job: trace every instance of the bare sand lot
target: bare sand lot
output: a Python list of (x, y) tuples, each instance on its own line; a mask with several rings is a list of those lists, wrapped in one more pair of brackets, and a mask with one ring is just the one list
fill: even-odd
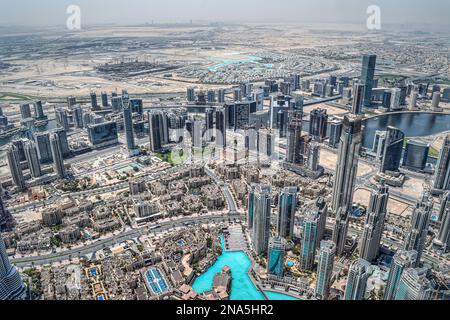
[[(334, 153), (324, 148), (321, 148), (320, 153), (320, 165), (324, 167), (325, 169), (333, 171), (336, 169), (337, 155), (337, 153)], [(373, 170), (370, 166), (362, 162), (359, 162), (357, 176), (359, 177), (365, 175), (369, 173)]]
[[(406, 217), (411, 214), (412, 209), (410, 205), (395, 197), (391, 195), (388, 202), (388, 209), (389, 213), (399, 216)], [(366, 188), (360, 188), (355, 191), (354, 196), (354, 202), (363, 205), (367, 207), (369, 205), (371, 193), (371, 190)]]
[(419, 199), (424, 189), (424, 183), (423, 179), (416, 178), (412, 177), (408, 177), (405, 181), (405, 182), (402, 188), (396, 188), (395, 190), (400, 192), (406, 195)]
[(304, 109), (304, 113), (307, 114), (308, 114), (313, 110), (318, 108), (327, 110), (327, 114), (330, 115), (341, 115), (346, 114), (349, 112), (347, 110), (330, 105), (326, 103), (321, 103), (314, 105), (305, 107)]

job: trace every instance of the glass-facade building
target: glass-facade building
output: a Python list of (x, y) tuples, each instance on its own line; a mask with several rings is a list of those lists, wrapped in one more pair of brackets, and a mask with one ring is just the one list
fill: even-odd
[(117, 122), (105, 122), (102, 123), (91, 125), (87, 128), (88, 132), (89, 140), (93, 146), (101, 146), (113, 144), (118, 143), (118, 137)]
[(417, 259), (417, 252), (414, 250), (407, 251), (405, 250), (398, 250), (394, 256), (392, 261), (386, 286), (384, 294), (384, 300), (393, 300), (396, 296), (399, 283), (403, 272), (407, 269), (411, 267), (416, 263)]
[(267, 271), (270, 274), (278, 276), (283, 276), (284, 268), (285, 254), (286, 248), (282, 238), (277, 236), (276, 238), (272, 239), (269, 245)]
[(361, 80), (365, 87), (364, 92), (363, 107), (371, 107), (371, 99), (372, 91), (374, 83), (374, 78), (375, 72), (377, 55), (364, 55), (362, 59), (362, 67)]
[(277, 228), (279, 236), (285, 238), (291, 238), (292, 240), (293, 235), (295, 215), (297, 203), (297, 187), (285, 187), (281, 192), (279, 196), (278, 211), (278, 221)]

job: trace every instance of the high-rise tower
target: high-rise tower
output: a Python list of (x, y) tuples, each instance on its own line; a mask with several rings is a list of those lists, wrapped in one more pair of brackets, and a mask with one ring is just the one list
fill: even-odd
[(359, 249), (359, 254), (361, 258), (371, 262), (377, 257), (383, 231), (387, 210), (387, 205), (389, 197), (389, 190), (387, 186), (386, 187), (383, 182), (379, 185), (377, 190), (372, 192), (369, 205), (367, 209), (366, 218), (362, 236)]
[(136, 147), (133, 129), (132, 109), (130, 104), (126, 99), (123, 103), (123, 115), (125, 132), (127, 148), (130, 154), (130, 155), (134, 155), (139, 152), (135, 150), (139, 149)]
[(271, 188), (267, 185), (256, 185), (254, 193), (254, 203), (252, 237), (253, 248), (255, 252), (259, 255), (267, 253), (268, 246), (269, 242), (270, 230), (271, 201)]
[(315, 109), (311, 111), (310, 116), (310, 120), (309, 133), (313, 140), (322, 142), (326, 137), (327, 133), (327, 129), (328, 119), (327, 110), (325, 109)]
[(440, 154), (435, 174), (434, 179), (433, 191), (441, 192), (446, 190), (450, 190), (450, 135), (447, 135), (444, 141)]
[(344, 296), (344, 300), (364, 300), (366, 289), (368, 279), (370, 275), (370, 263), (363, 259), (356, 259), (351, 265), (349, 269), (347, 282), (345, 291)]
[(371, 107), (371, 101), (372, 91), (374, 83), (374, 78), (376, 66), (376, 62), (377, 56), (375, 55), (364, 55), (362, 58), (362, 63), (361, 82), (365, 85), (364, 94), (363, 107)]
[(290, 112), (290, 116), (287, 132), (287, 134), (286, 162), (294, 164), (304, 164), (304, 158), (303, 149), (304, 140), (302, 136), (302, 110), (294, 110)]
[(362, 136), (362, 126), (360, 117), (350, 116), (345, 116), (344, 118), (338, 154), (338, 158), (333, 188), (332, 201), (332, 209), (335, 213), (341, 207), (348, 211), (352, 208), (354, 188), (358, 166), (359, 155), (361, 146)]
[(417, 251), (417, 257), (415, 266), (419, 265), (420, 261), (424, 248), (427, 235), (432, 212), (433, 205), (433, 201), (428, 189), (425, 189), (422, 196), (421, 200), (417, 204), (413, 211), (411, 218), (410, 226), (405, 239), (404, 246), (404, 250), (413, 250)]
[(5, 245), (3, 239), (0, 234), (0, 300), (8, 300), (23, 299), (25, 295), (26, 288), (19, 273), (15, 267), (11, 265), (8, 258)]
[(293, 235), (294, 226), (295, 214), (297, 203), (297, 187), (285, 187), (281, 192), (279, 196), (278, 207), (278, 217), (277, 230), (280, 237), (292, 239)]
[(364, 84), (358, 83), (354, 85), (353, 90), (353, 97), (352, 110), (352, 114), (357, 115), (361, 114), (364, 101), (363, 102), (364, 98), (365, 90), (366, 86)]
[(416, 263), (417, 259), (417, 253), (415, 250), (407, 251), (401, 249), (397, 251), (392, 260), (388, 278), (384, 294), (384, 300), (393, 300), (396, 296), (398, 285), (400, 281), (402, 274), (405, 269), (412, 267)]
[(394, 127), (388, 126), (387, 131), (385, 136), (384, 149), (381, 165), (380, 171), (384, 173), (387, 171), (396, 172), (399, 168), (402, 156), (403, 148), (403, 144), (405, 135), (402, 131)]
[(439, 230), (437, 238), (434, 241), (434, 245), (435, 245), (445, 252), (448, 252), (450, 249), (450, 192), (448, 191), (443, 194), (441, 200), (439, 220), (441, 224)]
[(57, 133), (51, 133), (50, 136), (50, 142), (52, 154), (54, 165), (54, 170), (60, 179), (63, 179), (67, 177), (67, 173), (65, 168), (62, 149), (60, 138)]
[(404, 271), (401, 276), (395, 296), (395, 300), (430, 300), (433, 291), (431, 282), (428, 277), (429, 270), (426, 266), (422, 268), (409, 268)]
[(8, 147), (7, 152), (7, 158), (13, 182), (17, 186), (19, 190), (24, 190), (26, 187), (25, 181), (20, 161), (20, 158), (18, 148), (14, 145), (12, 144)]
[(24, 143), (24, 149), (26, 157), (31, 174), (33, 178), (37, 178), (41, 176), (42, 172), (37, 150), (36, 145), (33, 141), (28, 141)]
[(335, 251), (335, 246), (334, 242), (330, 241), (322, 241), (320, 246), (319, 261), (317, 272), (317, 278), (315, 292), (316, 296), (321, 299), (325, 299), (328, 297), (330, 289), (334, 263)]
[(316, 252), (324, 235), (326, 225), (327, 205), (323, 198), (319, 198), (315, 204), (307, 206), (304, 213), (304, 216), (301, 228), (302, 228), (301, 250), (300, 259), (300, 268), (306, 270), (312, 270), (314, 265)]

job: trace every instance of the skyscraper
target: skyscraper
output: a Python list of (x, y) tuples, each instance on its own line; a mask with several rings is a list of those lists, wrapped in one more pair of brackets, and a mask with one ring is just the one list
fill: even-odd
[(107, 108), (109, 106), (108, 99), (108, 94), (105, 92), (103, 92), (101, 93), (102, 107)]
[(192, 146), (196, 148), (202, 148), (203, 146), (203, 127), (204, 123), (200, 120), (194, 119), (192, 123), (192, 129), (191, 136)]
[(95, 92), (91, 92), (90, 95), (91, 105), (91, 109), (94, 110), (98, 110), (99, 108), (97, 98), (97, 96)]
[(444, 251), (444, 252), (448, 252), (450, 249), (450, 192), (446, 191), (441, 198), (441, 202), (439, 220), (441, 224), (439, 230), (437, 238), (434, 240), (434, 244)]
[(69, 108), (77, 104), (77, 100), (76, 97), (72, 96), (68, 96), (70, 97), (67, 97), (67, 105)]
[(287, 134), (286, 160), (287, 163), (297, 164), (304, 165), (304, 157), (302, 149), (303, 149), (304, 140), (302, 137), (302, 110), (294, 110), (290, 112)]
[(361, 114), (362, 110), (363, 103), (365, 102), (364, 97), (366, 85), (358, 83), (354, 85), (353, 90), (353, 97), (352, 110), (352, 114), (357, 115)]
[(214, 109), (210, 108), (207, 108), (205, 111), (205, 139), (208, 143), (209, 142), (212, 140), (214, 133)]
[[(386, 139), (387, 131), (376, 130), (373, 144), (372, 151), (376, 155), (378, 160), (383, 160), (384, 153), (386, 144)], [(381, 168), (380, 171), (382, 170)]]
[(213, 89), (209, 89), (207, 92), (207, 102), (210, 103), (215, 103), (216, 101), (216, 94), (214, 90)]
[(333, 148), (337, 148), (339, 144), (343, 125), (341, 120), (335, 119), (330, 123), (330, 125), (329, 146)]
[(25, 181), (20, 161), (17, 147), (12, 144), (8, 147), (7, 152), (7, 158), (13, 182), (18, 188), (18, 189), (22, 191), (26, 188)]
[(412, 170), (416, 170), (420, 171), (425, 169), (428, 157), (430, 146), (427, 142), (424, 142), (410, 139), (406, 144), (405, 150), (402, 163), (402, 167), (408, 168)]
[(24, 149), (29, 169), (33, 178), (37, 178), (41, 176), (42, 174), (40, 163), (37, 150), (36, 145), (35, 143), (31, 141), (27, 141), (24, 145)]
[(381, 165), (380, 171), (384, 173), (388, 171), (393, 172), (398, 172), (402, 156), (403, 148), (403, 144), (405, 136), (402, 131), (394, 127), (388, 126), (385, 137), (384, 150)]
[(432, 295), (433, 289), (431, 282), (428, 277), (429, 270), (426, 266), (422, 268), (409, 268), (404, 271), (401, 276), (395, 296), (395, 300), (430, 300)]
[(326, 203), (321, 196), (315, 203), (306, 207), (302, 224), (301, 252), (300, 257), (300, 268), (304, 270), (312, 270), (314, 265), (316, 250), (319, 246), (324, 235), (326, 224), (327, 208), (328, 208)]
[(326, 138), (327, 132), (328, 117), (326, 109), (315, 109), (311, 111), (310, 116), (310, 120), (309, 133), (313, 140), (321, 142)]
[(317, 274), (317, 279), (316, 283), (315, 292), (316, 296), (321, 299), (325, 299), (328, 297), (330, 289), (334, 263), (335, 251), (335, 244), (331, 241), (322, 241), (320, 245), (319, 261), (318, 265)]
[(67, 133), (65, 129), (59, 128), (57, 130), (56, 128), (53, 132), (57, 134), (61, 148), (62, 152), (63, 158), (65, 158), (71, 154), (71, 152), (69, 146), (67, 137)]
[(347, 211), (352, 209), (354, 186), (357, 172), (359, 156), (361, 146), (362, 134), (362, 129), (361, 118), (352, 116), (344, 116), (343, 129), (341, 134), (338, 155), (338, 159), (336, 167), (336, 171), (333, 188), (332, 203), (332, 209), (336, 214), (338, 208), (342, 207)]
[(152, 152), (156, 152), (160, 150), (162, 146), (161, 127), (162, 129), (162, 120), (158, 113), (152, 113), (148, 112), (149, 132), (150, 145), (150, 149)]
[(31, 104), (28, 103), (20, 105), (21, 119), (24, 120), (30, 118), (32, 118), (30, 105)]
[(438, 111), (439, 109), (439, 107), (441, 95), (439, 91), (435, 92), (433, 92), (432, 97), (432, 111)]
[(295, 215), (297, 203), (297, 187), (285, 187), (281, 192), (279, 196), (278, 205), (278, 217), (277, 230), (280, 237), (293, 239), (293, 235)]
[(83, 117), (83, 110), (81, 106), (80, 105), (76, 105), (72, 107), (72, 114), (74, 123), (77, 128), (84, 128)]
[(70, 126), (68, 118), (67, 109), (63, 108), (56, 108), (55, 111), (55, 115), (56, 121), (60, 128), (64, 129), (65, 130), (69, 130), (70, 128)]
[(359, 256), (366, 261), (371, 262), (377, 257), (382, 236), (387, 210), (387, 205), (389, 197), (389, 190), (387, 186), (386, 187), (383, 182), (378, 186), (377, 190), (372, 192), (369, 204), (367, 210), (365, 223), (359, 249)]
[(334, 223), (332, 238), (333, 242), (336, 244), (336, 253), (338, 256), (342, 256), (344, 252), (346, 243), (349, 223), (350, 216), (350, 212), (343, 207), (339, 207), (336, 216), (335, 225)]
[(268, 256), (267, 270), (268, 274), (279, 276), (283, 276), (284, 268), (284, 263), (286, 251), (286, 246), (281, 237), (276, 237), (271, 240), (269, 245)]
[(388, 278), (384, 294), (384, 300), (392, 300), (395, 298), (401, 277), (404, 270), (413, 266), (414, 266), (417, 260), (417, 253), (415, 250), (407, 251), (401, 249), (397, 251), (392, 260)]
[(195, 102), (195, 89), (192, 87), (188, 87), (187, 90), (187, 101), (190, 102)]
[(36, 102), (35, 100), (34, 107), (35, 115), (35, 119), (39, 120), (47, 118), (45, 114), (44, 113), (43, 109), (42, 102), (41, 100), (37, 100)]
[(3, 199), (3, 188), (0, 183), (0, 232), (4, 230), (9, 228), (12, 221), (12, 217), (10, 212), (7, 209), (4, 204)]
[(217, 108), (215, 114), (215, 140), (216, 146), (221, 147), (226, 147), (226, 130), (227, 126), (226, 119), (226, 113), (224, 108)]
[(256, 186), (256, 184), (251, 184), (249, 188), (248, 195), (248, 202), (247, 209), (248, 207), (247, 214), (247, 226), (250, 231), (252, 231), (253, 227), (254, 207), (254, 198)]
[(61, 180), (67, 177), (66, 169), (65, 169), (62, 150), (61, 142), (60, 138), (57, 133), (51, 133), (50, 136), (50, 142), (52, 154), (54, 165), (54, 171), (58, 176)]
[(405, 238), (404, 246), (404, 250), (415, 250), (417, 253), (416, 265), (413, 266), (418, 266), (422, 255), (428, 231), (431, 217), (432, 214), (433, 202), (432, 198), (429, 192), (429, 190), (425, 189), (422, 196), (421, 200), (417, 204), (413, 211), (410, 224), (409, 229)]
[(218, 90), (218, 102), (221, 103), (225, 103), (225, 96), (226, 90), (221, 88), (221, 89)]
[(366, 291), (367, 281), (370, 275), (370, 263), (363, 259), (356, 259), (351, 265), (349, 269), (347, 282), (344, 295), (344, 300), (364, 300)]
[(401, 89), (397, 88), (393, 88), (391, 91), (391, 100), (390, 111), (394, 111), (398, 110), (402, 108), (400, 104), (401, 96)]
[(11, 265), (8, 258), (5, 245), (3, 239), (0, 234), (0, 300), (10, 300), (23, 299), (25, 295), (26, 288), (18, 271), (15, 267)]
[(416, 91), (412, 91), (414, 92), (411, 92), (410, 97), (410, 102), (409, 109), (411, 110), (415, 110), (417, 106), (418, 93)]
[(362, 63), (361, 82), (365, 85), (364, 94), (363, 107), (371, 107), (371, 98), (373, 86), (375, 72), (376, 66), (376, 59), (377, 59), (376, 55), (364, 55), (362, 58)]
[(49, 137), (49, 133), (48, 132), (44, 132), (42, 133), (35, 133), (34, 135), (34, 139), (38, 149), (39, 157), (41, 163), (47, 163), (52, 162), (53, 158), (52, 157), (50, 143)]
[(316, 142), (314, 142), (309, 144), (308, 153), (308, 159), (307, 161), (308, 165), (308, 169), (314, 172), (319, 170), (320, 156), (320, 145)]
[(125, 132), (127, 148), (130, 154), (131, 155), (135, 155), (137, 150), (134, 137), (133, 126), (132, 112), (131, 105), (125, 101), (126, 105), (123, 105), (123, 115)]
[(270, 186), (266, 185), (259, 184), (255, 186), (254, 199), (254, 206), (252, 236), (252, 240), (253, 248), (257, 255), (259, 255), (267, 253), (269, 241), (270, 231), (271, 200), (271, 190)]
[(443, 143), (435, 173), (434, 180), (433, 191), (441, 192), (445, 190), (450, 190), (450, 135), (447, 135)]

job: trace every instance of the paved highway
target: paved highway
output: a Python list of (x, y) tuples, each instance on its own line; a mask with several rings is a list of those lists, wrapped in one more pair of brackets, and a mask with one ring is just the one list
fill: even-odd
[(217, 185), (219, 185), (227, 203), (228, 207), (230, 213), (238, 213), (238, 210), (237, 205), (228, 185), (221, 180), (208, 166), (205, 166), (205, 172), (214, 180)]

